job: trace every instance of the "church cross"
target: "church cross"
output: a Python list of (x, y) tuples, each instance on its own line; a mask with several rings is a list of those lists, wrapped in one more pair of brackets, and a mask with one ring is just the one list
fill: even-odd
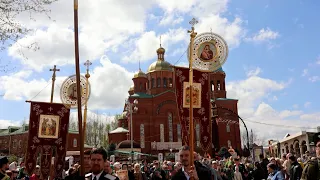
[(56, 71), (60, 71), (60, 69), (57, 69), (56, 66), (55, 64), (53, 69), (50, 69), (50, 71), (53, 71), (52, 79), (52, 83), (51, 96), (51, 101), (50, 101), (52, 104), (53, 100), (54, 86), (56, 75)]
[(93, 64), (88, 60), (83, 64), (87, 67), (87, 70), (89, 70), (89, 66)]
[(194, 18), (192, 18), (192, 20), (188, 23), (192, 25), (193, 28), (195, 24), (198, 24), (198, 20)]
[(46, 152), (47, 153), (43, 154), (45, 156), (46, 156), (45, 162), (46, 161), (47, 163), (47, 156), (50, 155), (50, 154)]
[(161, 34), (160, 36), (160, 48), (161, 46)]
[(50, 107), (47, 109), (51, 112), (53, 109), (54, 108)]

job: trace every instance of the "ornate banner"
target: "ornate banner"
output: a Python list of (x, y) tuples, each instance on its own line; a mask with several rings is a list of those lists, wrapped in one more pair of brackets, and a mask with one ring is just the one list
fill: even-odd
[(54, 170), (55, 178), (61, 177), (64, 165), (66, 153), (66, 148), (68, 128), (69, 121), (70, 109), (66, 108), (63, 104), (53, 103), (35, 102), (31, 102), (30, 118), (29, 123), (29, 128), (28, 145), (26, 159), (26, 168), (28, 173), (31, 174), (35, 168), (37, 164), (37, 159), (40, 158), (40, 162), (41, 168), (41, 174), (43, 179), (47, 179), (49, 175), (51, 166), (51, 160), (54, 156)]
[[(196, 95), (199, 99), (194, 101), (195, 104), (200, 103), (198, 106), (194, 106), (193, 113), (194, 125), (199, 121), (200, 127), (200, 143), (201, 147), (204, 151), (208, 151), (211, 146), (211, 130), (210, 111), (211, 113), (210, 106), (210, 101), (209, 80), (208, 78), (209, 76), (207, 72), (202, 72), (197, 70), (193, 70), (194, 80), (194, 88), (200, 90)], [(175, 67), (175, 76), (176, 96), (178, 108), (178, 113), (180, 121), (182, 134), (182, 140), (183, 144), (189, 144), (189, 106), (185, 106), (185, 100), (187, 100), (185, 92), (186, 92), (185, 88), (189, 83), (189, 69), (181, 67)]]

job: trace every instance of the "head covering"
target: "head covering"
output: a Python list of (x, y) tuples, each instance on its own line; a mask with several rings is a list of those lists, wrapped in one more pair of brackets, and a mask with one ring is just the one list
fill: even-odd
[(5, 156), (0, 156), (0, 166), (1, 166), (8, 163), (9, 161), (7, 157)]
[(113, 164), (113, 167), (120, 169), (121, 167), (121, 166), (119, 162), (117, 162)]

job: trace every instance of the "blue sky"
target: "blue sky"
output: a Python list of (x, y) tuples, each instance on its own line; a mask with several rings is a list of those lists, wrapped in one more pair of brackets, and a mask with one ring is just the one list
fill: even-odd
[[(300, 127), (314, 127), (319, 124), (319, 97), (316, 92), (320, 87), (320, 54), (318, 46), (320, 27), (319, 23), (315, 23), (320, 15), (319, 9), (320, 2), (314, 1), (293, 1), (285, 0), (279, 1), (227, 0), (205, 0), (201, 1), (193, 0), (172, 2), (168, 1), (155, 1), (138, 0), (133, 5), (123, 3), (96, 1), (89, 6), (81, 5), (79, 9), (80, 31), (80, 56), (82, 63), (89, 58), (94, 64), (90, 67), (91, 75), (92, 94), (89, 105), (90, 111), (112, 115), (121, 112), (124, 100), (131, 85), (132, 74), (137, 71), (140, 60), (142, 70), (146, 71), (149, 65), (156, 60), (156, 50), (159, 46), (159, 36), (162, 35), (162, 43), (166, 51), (166, 60), (173, 64), (179, 60), (178, 65), (187, 64), (187, 58), (184, 52), (188, 44), (189, 36), (186, 31), (190, 26), (188, 22), (194, 17), (198, 18), (199, 24), (195, 26), (197, 33), (212, 31), (225, 38), (229, 46), (229, 57), (223, 68), (227, 75), (228, 96), (239, 99), (239, 114), (256, 123), (248, 123), (249, 128), (274, 127), (270, 130), (261, 132), (263, 136), (283, 137), (286, 132), (295, 132), (306, 129)], [(23, 101), (29, 100), (44, 88), (44, 89), (34, 100), (49, 101), (50, 85), (45, 88), (51, 78), (50, 68), (55, 64), (62, 70), (58, 74), (56, 90), (66, 77), (74, 74), (73, 58), (72, 9), (72, 3), (60, 1), (50, 7), (52, 11), (51, 16), (55, 22), (45, 18), (41, 14), (34, 15), (37, 21), (31, 21), (22, 16), (17, 19), (36, 31), (18, 42), (22, 44), (26, 44), (37, 41), (41, 50), (35, 51), (22, 50), (28, 59), (21, 58), (18, 52), (19, 48), (16, 44), (1, 53), (2, 60), (1, 64), (9, 62), (9, 69), (15, 68), (8, 72), (0, 72), (0, 96), (0, 118), (3, 126), (19, 123), (29, 116), (29, 104)], [(276, 126), (262, 125), (255, 122), (261, 122), (282, 125), (290, 123), (297, 128), (283, 128), (277, 129)], [(55, 90), (55, 99), (59, 102), (59, 91)], [(85, 68), (82, 64), (81, 72), (85, 73)]]

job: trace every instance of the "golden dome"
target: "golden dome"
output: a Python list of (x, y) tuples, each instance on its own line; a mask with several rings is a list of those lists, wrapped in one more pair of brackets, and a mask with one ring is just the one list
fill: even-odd
[(139, 70), (135, 75), (134, 73), (134, 78), (143, 77), (143, 78), (147, 78), (147, 75), (143, 72), (142, 72), (140, 68)]
[(173, 69), (170, 63), (166, 61), (162, 60), (158, 60), (154, 62), (149, 66), (148, 71), (148, 73), (156, 71), (173, 71)]
[(127, 111), (124, 111), (121, 116), (121, 119), (127, 119)]
[(129, 89), (129, 91), (134, 91), (134, 85), (132, 85)]
[(158, 48), (156, 52), (158, 53), (156, 54), (164, 54), (165, 53), (165, 49), (164, 48), (160, 46), (160, 48)]

